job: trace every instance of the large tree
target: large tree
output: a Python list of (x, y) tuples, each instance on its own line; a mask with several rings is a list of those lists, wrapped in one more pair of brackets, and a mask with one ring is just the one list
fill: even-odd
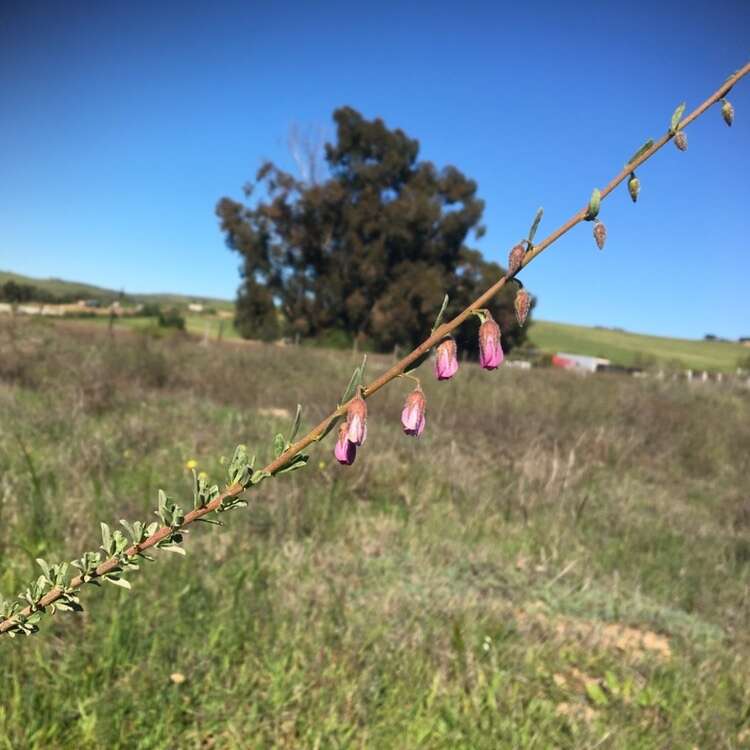
[[(477, 184), (451, 165), (438, 170), (432, 163), (418, 160), (419, 144), (399, 129), (389, 130), (381, 119), (367, 120), (350, 106), (335, 110), (336, 142), (324, 145), (329, 177), (324, 181), (303, 181), (267, 162), (257, 172), (254, 183), (245, 186), (247, 204), (223, 197), (216, 208), (229, 247), (242, 255), (242, 284), (238, 293), (236, 323), (243, 336), (270, 339), (286, 333), (313, 338), (340, 331), (375, 350), (417, 344), (428, 332), (445, 293), (450, 294), (452, 310), (459, 310), (504, 272), (465, 244), (471, 232), (478, 238), (485, 232), (481, 222), (484, 203), (477, 196)], [(512, 312), (512, 290), (508, 290), (489, 305), (501, 326), (506, 350), (522, 340), (523, 330), (516, 325)], [(252, 199), (259, 187), (265, 187), (265, 196)], [(473, 335), (466, 340), (466, 346), (476, 348)]]

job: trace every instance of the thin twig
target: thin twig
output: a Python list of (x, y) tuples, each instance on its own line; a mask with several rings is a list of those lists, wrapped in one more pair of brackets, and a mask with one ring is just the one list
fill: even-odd
[[(401, 374), (471, 316), (475, 310), (483, 308), (505, 285), (513, 277), (504, 276), (489, 288), (470, 305), (450, 321), (439, 326), (431, 335), (379, 377), (362, 389), (362, 396), (367, 399)], [(339, 407), (262, 470), (270, 474), (274, 474), (289, 464), (295, 456), (313, 443), (319, 440), (332, 420), (346, 413), (348, 402)], [(602, 201), (635, 170), (649, 159), (669, 141), (676, 133), (669, 131), (631, 162), (600, 191)], [(750, 61), (727, 79), (718, 90), (680, 121), (680, 131), (688, 125), (724, 96), (736, 83), (750, 72)], [(587, 204), (563, 224), (525, 254), (521, 268), (525, 267), (547, 248), (587, 217), (588, 209)], [(232, 484), (205, 506), (188, 512), (179, 528), (184, 528), (218, 509), (225, 500), (238, 497), (245, 491), (240, 484)], [(164, 526), (159, 529), (145, 541), (127, 549), (125, 553), (128, 557), (134, 557), (171, 536), (177, 529)], [(117, 558), (113, 557), (100, 564), (88, 579), (99, 578), (117, 569), (121, 563)], [(13, 629), (18, 618), (22, 619), (32, 614), (32, 607), (26, 607), (9, 619), (0, 622), (0, 635)], [(53, 588), (37, 602), (36, 609), (44, 609), (58, 600), (64, 592), (58, 588)], [(83, 575), (78, 575), (70, 581), (69, 588), (80, 588), (84, 583)]]

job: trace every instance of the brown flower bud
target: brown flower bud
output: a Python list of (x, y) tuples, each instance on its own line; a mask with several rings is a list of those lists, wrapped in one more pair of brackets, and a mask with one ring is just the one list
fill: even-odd
[(634, 175), (636, 174), (632, 174), (628, 182), (628, 188), (631, 199), (635, 203), (638, 197), (640, 189), (640, 184), (639, 179)]
[(514, 300), (514, 307), (517, 320), (520, 326), (524, 325), (530, 309), (530, 296), (525, 289), (522, 288), (518, 290)]
[(507, 276), (513, 276), (521, 268), (525, 253), (525, 245), (518, 243), (511, 251), (509, 255), (508, 268)]
[(607, 234), (605, 225), (601, 222), (597, 221), (594, 226), (593, 231), (593, 235), (595, 239), (597, 245), (600, 250), (602, 250), (605, 244)]
[(723, 118), (727, 125), (730, 126), (733, 124), (734, 116), (734, 109), (732, 105), (728, 100), (724, 99), (722, 104), (721, 111)]
[(675, 134), (674, 139), (675, 144), (677, 148), (681, 151), (686, 151), (688, 147), (687, 135), (681, 130)]

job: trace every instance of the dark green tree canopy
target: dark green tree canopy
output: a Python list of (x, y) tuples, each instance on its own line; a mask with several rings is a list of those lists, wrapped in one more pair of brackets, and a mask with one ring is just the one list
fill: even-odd
[[(477, 238), (484, 233), (481, 221), (484, 204), (477, 196), (477, 184), (451, 165), (438, 170), (431, 162), (418, 161), (419, 144), (399, 129), (389, 130), (381, 119), (369, 121), (349, 106), (334, 111), (337, 139), (324, 147), (330, 178), (320, 183), (303, 182), (267, 161), (258, 171), (254, 183), (245, 187), (246, 204), (224, 197), (216, 209), (229, 247), (242, 255), (242, 281), (237, 300), (237, 326), (246, 337), (271, 339), (285, 333), (317, 338), (336, 330), (359, 339), (362, 344), (378, 350), (418, 343), (428, 333), (445, 292), (451, 296), (451, 309), (459, 310), (504, 272), (497, 264), (489, 263), (465, 244), (472, 231)], [(506, 350), (523, 336), (512, 317), (512, 289), (499, 297), (490, 308), (501, 326)], [(265, 196), (252, 200), (257, 188), (265, 187)]]

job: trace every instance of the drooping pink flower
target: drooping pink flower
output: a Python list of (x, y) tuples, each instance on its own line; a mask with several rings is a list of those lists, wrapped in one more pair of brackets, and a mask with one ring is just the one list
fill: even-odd
[(364, 444), (367, 434), (367, 407), (365, 401), (359, 395), (351, 401), (347, 410), (348, 438), (350, 442), (358, 446)]
[(349, 426), (347, 422), (343, 422), (339, 428), (339, 435), (334, 450), (335, 457), (341, 464), (350, 465), (353, 463), (356, 457), (356, 445), (348, 439)]
[(500, 341), (501, 335), (500, 328), (493, 318), (486, 312), (486, 318), (480, 327), (479, 332), (480, 365), (487, 370), (496, 369), (502, 363), (504, 356)]
[(417, 387), (407, 397), (401, 415), (401, 420), (404, 431), (407, 435), (418, 437), (422, 434), (425, 426), (425, 398), (421, 388)]
[(438, 380), (443, 380), (450, 379), (456, 372), (458, 368), (457, 351), (456, 341), (450, 337), (443, 340), (436, 349), (435, 368), (435, 372)]

